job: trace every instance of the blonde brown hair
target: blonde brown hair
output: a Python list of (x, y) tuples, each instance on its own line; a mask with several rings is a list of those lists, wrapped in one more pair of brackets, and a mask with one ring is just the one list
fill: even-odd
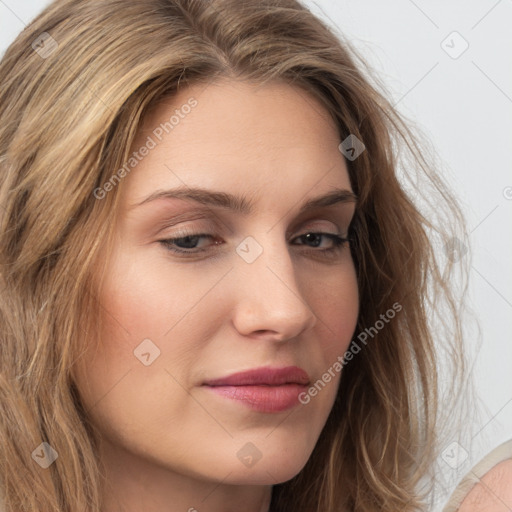
[[(318, 98), (336, 122), (342, 140), (352, 133), (367, 147), (356, 160), (347, 161), (351, 183), (359, 200), (351, 229), (351, 248), (357, 271), (361, 302), (356, 334), (372, 326), (397, 302), (403, 308), (344, 369), (336, 402), (310, 460), (295, 478), (273, 487), (272, 507), (282, 512), (389, 511), (423, 509), (428, 490), (419, 488), (425, 476), (430, 474), (439, 449), (438, 372), (440, 356), (431, 326), (435, 318), (443, 329), (445, 357), (452, 361), (452, 397), (465, 385), (462, 338), (457, 299), (448, 284), (456, 259), (436, 255), (435, 244), (466, 243), (461, 217), (455, 201), (419, 149), (415, 137), (386, 98), (361, 70), (353, 49), (297, 0), (57, 0), (33, 21), (10, 46), (0, 64), (0, 404), (0, 472), (6, 512), (53, 512), (74, 511), (101, 512), (102, 473), (97, 463), (95, 434), (73, 381), (73, 367), (84, 348), (84, 340), (95, 339), (99, 309), (93, 284), (102, 271), (101, 249), (111, 247), (120, 184), (100, 201), (92, 193), (124, 165), (145, 112), (156, 102), (191, 83), (207, 83), (223, 76), (261, 82), (283, 80)], [(60, 456), (45, 472), (31, 459), (31, 452), (45, 440)], [(36, 51), (31, 44), (44, 32), (52, 37), (46, 54)], [(407, 186), (418, 195), (414, 202), (406, 191)]]

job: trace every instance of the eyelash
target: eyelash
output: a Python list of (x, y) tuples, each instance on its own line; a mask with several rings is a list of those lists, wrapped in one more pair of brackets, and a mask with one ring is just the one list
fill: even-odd
[[(195, 255), (209, 251), (207, 249), (192, 249), (188, 250), (176, 248), (174, 244), (177, 242), (190, 238), (215, 238), (211, 235), (206, 233), (200, 233), (186, 232), (187, 231), (178, 234), (181, 236), (168, 239), (160, 240), (158, 242), (163, 245), (166, 250), (174, 254), (191, 255)], [(330, 239), (333, 243), (333, 248), (316, 250), (314, 249), (310, 252), (320, 253), (328, 257), (336, 257), (350, 240), (349, 238), (345, 238), (332, 233), (318, 232), (311, 231), (303, 234), (295, 238), (303, 238), (308, 235), (319, 235)]]

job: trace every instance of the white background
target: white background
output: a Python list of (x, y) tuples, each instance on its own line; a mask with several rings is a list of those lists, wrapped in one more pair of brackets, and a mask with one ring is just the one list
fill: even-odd
[[(447, 169), (446, 177), (464, 206), (470, 231), (473, 254), (470, 295), (471, 306), (477, 313), (482, 330), (480, 351), (475, 351), (475, 381), (483, 403), (482, 416), (473, 426), (475, 445), (466, 464), (455, 473), (455, 481), (461, 477), (486, 453), (512, 436), (512, 188), (506, 193), (512, 185), (512, 0), (428, 0), (397, 0), (384, 2), (376, 0), (307, 0), (306, 4), (339, 32), (348, 37), (381, 78), (400, 111), (419, 125), (432, 141)], [(41, 0), (0, 0), (0, 54), (35, 15), (49, 2)], [(452, 58), (445, 49), (456, 55), (464, 42), (451, 34), (455, 30), (470, 46), (458, 58)]]

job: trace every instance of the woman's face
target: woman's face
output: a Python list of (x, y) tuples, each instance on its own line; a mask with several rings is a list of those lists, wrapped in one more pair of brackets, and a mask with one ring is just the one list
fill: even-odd
[[(77, 384), (89, 415), (113, 453), (121, 453), (180, 475), (235, 484), (273, 484), (290, 479), (300, 471), (311, 454), (335, 400), (341, 373), (332, 369), (349, 345), (358, 316), (358, 292), (354, 265), (348, 244), (336, 245), (334, 236), (345, 237), (356, 205), (342, 193), (337, 203), (303, 207), (309, 202), (336, 191), (352, 191), (335, 124), (319, 102), (301, 90), (280, 82), (258, 87), (245, 82), (223, 80), (210, 85), (196, 85), (163, 102), (149, 113), (133, 147), (137, 154), (122, 182), (116, 241), (99, 294), (105, 325), (96, 351), (92, 343), (77, 372)], [(316, 397), (306, 393), (331, 368), (331, 379), (317, 386)], [(170, 196), (179, 190), (180, 198)]]

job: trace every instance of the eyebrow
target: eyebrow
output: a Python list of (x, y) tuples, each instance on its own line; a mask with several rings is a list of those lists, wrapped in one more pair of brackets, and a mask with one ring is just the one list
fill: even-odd
[[(154, 192), (140, 202), (131, 206), (130, 209), (140, 206), (159, 199), (181, 199), (190, 200), (207, 206), (218, 207), (222, 208), (246, 215), (251, 214), (254, 210), (254, 203), (250, 201), (244, 196), (238, 196), (223, 192), (199, 188), (190, 188), (188, 187), (169, 190), (158, 190)], [(357, 202), (357, 197), (352, 191), (345, 189), (334, 189), (323, 195), (308, 200), (299, 210), (299, 214), (318, 208), (331, 206), (340, 203), (346, 203)]]

